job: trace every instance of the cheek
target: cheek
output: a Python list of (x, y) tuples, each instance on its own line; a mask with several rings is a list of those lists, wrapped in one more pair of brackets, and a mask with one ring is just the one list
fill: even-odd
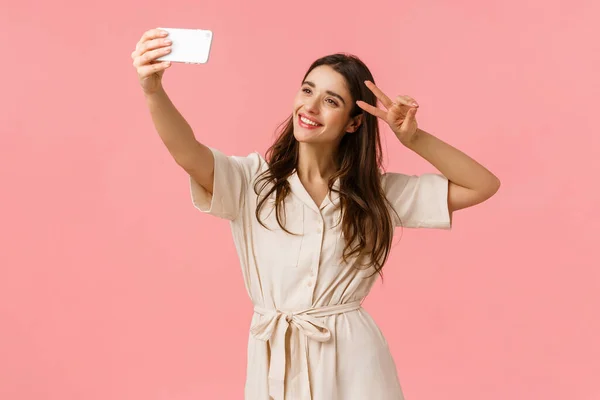
[(299, 111), (298, 110), (302, 105), (302, 100), (300, 96), (298, 95), (296, 95), (293, 100), (293, 111), (295, 112)]
[(340, 126), (344, 124), (345, 123), (345, 119), (343, 115), (339, 112), (336, 110), (329, 110), (326, 114), (326, 121), (327, 121), (329, 125), (336, 126)]

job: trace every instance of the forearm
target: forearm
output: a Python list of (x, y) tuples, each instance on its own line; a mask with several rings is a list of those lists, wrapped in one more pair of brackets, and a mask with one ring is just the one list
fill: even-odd
[(500, 183), (499, 179), (487, 169), (476, 161), (461, 151), (448, 144), (431, 134), (420, 129), (419, 128), (414, 139), (407, 147), (415, 152), (428, 161), (442, 173), (447, 178), (456, 184), (478, 192), (496, 191)]
[(163, 88), (154, 94), (144, 96), (157, 132), (176, 162), (187, 159), (190, 152), (197, 147), (198, 142), (196, 141), (193, 130), (171, 101)]

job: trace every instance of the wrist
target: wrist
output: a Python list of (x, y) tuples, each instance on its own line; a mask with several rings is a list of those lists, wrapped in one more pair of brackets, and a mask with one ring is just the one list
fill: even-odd
[(414, 151), (426, 138), (427, 135), (429, 135), (427, 132), (420, 129), (417, 129), (416, 131), (411, 137), (407, 143), (403, 143), (406, 147)]
[(143, 92), (146, 99), (150, 101), (156, 98), (163, 97), (166, 93), (162, 85), (158, 88), (150, 92)]
[(147, 106), (152, 109), (156, 107), (160, 107), (165, 104), (165, 99), (169, 99), (164, 89), (161, 88), (157, 90), (149, 93), (144, 92), (144, 96)]

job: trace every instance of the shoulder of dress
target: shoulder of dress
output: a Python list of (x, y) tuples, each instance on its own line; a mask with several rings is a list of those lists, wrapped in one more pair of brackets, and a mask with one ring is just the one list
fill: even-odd
[(250, 153), (245, 156), (233, 156), (231, 157), (238, 165), (244, 172), (245, 175), (251, 180), (266, 170), (268, 167), (267, 163), (262, 155), (259, 152), (255, 151)]

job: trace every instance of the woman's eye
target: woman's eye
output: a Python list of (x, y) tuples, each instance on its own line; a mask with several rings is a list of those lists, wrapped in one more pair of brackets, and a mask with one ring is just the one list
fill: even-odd
[[(338, 106), (337, 102), (331, 99), (326, 99), (326, 101), (330, 102), (331, 105)], [(305, 94), (310, 94), (311, 92), (312, 91), (308, 88), (302, 88), (302, 92), (307, 93)]]

